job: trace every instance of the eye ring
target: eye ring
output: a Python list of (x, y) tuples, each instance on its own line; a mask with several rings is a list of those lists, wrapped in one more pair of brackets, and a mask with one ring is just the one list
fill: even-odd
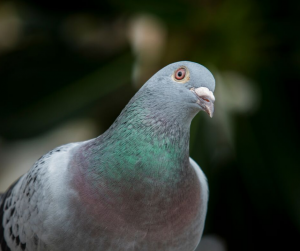
[(175, 74), (175, 78), (178, 80), (180, 80), (184, 79), (184, 78), (186, 74), (186, 69), (182, 67), (183, 68), (180, 68), (176, 70), (174, 76)]
[(188, 68), (184, 66), (182, 66), (178, 67), (173, 73), (172, 76), (172, 80), (176, 82), (184, 84), (185, 83), (189, 81), (190, 79), (190, 73)]

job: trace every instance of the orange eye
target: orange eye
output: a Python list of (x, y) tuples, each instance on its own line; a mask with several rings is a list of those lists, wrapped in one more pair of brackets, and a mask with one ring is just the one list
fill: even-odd
[(177, 80), (181, 80), (185, 77), (186, 73), (186, 69), (184, 68), (181, 68), (177, 69), (175, 73), (175, 77)]

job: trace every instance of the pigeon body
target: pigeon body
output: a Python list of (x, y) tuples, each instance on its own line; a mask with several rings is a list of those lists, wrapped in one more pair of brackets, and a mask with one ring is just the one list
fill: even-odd
[(148, 251), (194, 251), (202, 236), (207, 207), (208, 189), (205, 176), (199, 167), (189, 156), (190, 125), (193, 118), (200, 110), (204, 110), (212, 117), (214, 97), (212, 93), (215, 87), (214, 78), (206, 68), (196, 63), (182, 61), (167, 66), (154, 75), (136, 94), (107, 131), (98, 137), (88, 141), (68, 144), (55, 149), (40, 158), (31, 169), (6, 191), (0, 198), (0, 251), (13, 251), (26, 250), (31, 251), (72, 250), (127, 251), (137, 250)]

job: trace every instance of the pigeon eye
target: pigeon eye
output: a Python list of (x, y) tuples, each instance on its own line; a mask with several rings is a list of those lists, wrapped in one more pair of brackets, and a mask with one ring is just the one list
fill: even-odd
[(181, 80), (185, 77), (186, 73), (186, 69), (184, 68), (180, 68), (176, 70), (175, 73), (175, 77), (177, 80)]
[(174, 82), (175, 80), (175, 82), (183, 84), (188, 82), (190, 79), (190, 74), (189, 69), (185, 66), (181, 66), (174, 71), (171, 77)]

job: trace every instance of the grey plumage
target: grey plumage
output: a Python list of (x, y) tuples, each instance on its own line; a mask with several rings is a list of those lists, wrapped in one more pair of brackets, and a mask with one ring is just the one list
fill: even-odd
[[(202, 235), (207, 207), (208, 191), (205, 176), (197, 164), (189, 156), (189, 131), (191, 120), (200, 109), (212, 115), (214, 98), (214, 78), (206, 68), (195, 63), (184, 61), (167, 66), (154, 75), (140, 90), (127, 105), (111, 127), (103, 134), (92, 140), (64, 145), (53, 150), (41, 157), (28, 172), (24, 175), (0, 197), (0, 251), (92, 250), (107, 251), (132, 250), (155, 251), (194, 251)], [(178, 69), (182, 73), (177, 76)]]
[(42, 156), (33, 166), (28, 173), (24, 175), (10, 187), (2, 197), (0, 212), (0, 218), (2, 222), (3, 231), (2, 235), (1, 246), (2, 251), (9, 250), (22, 250), (26, 251), (37, 250), (50, 250), (37, 234), (43, 231), (46, 216), (40, 214), (45, 207), (49, 207), (51, 202), (49, 191), (44, 186), (49, 185), (49, 174), (47, 168), (51, 159), (60, 153), (68, 149), (68, 145), (57, 148)]

